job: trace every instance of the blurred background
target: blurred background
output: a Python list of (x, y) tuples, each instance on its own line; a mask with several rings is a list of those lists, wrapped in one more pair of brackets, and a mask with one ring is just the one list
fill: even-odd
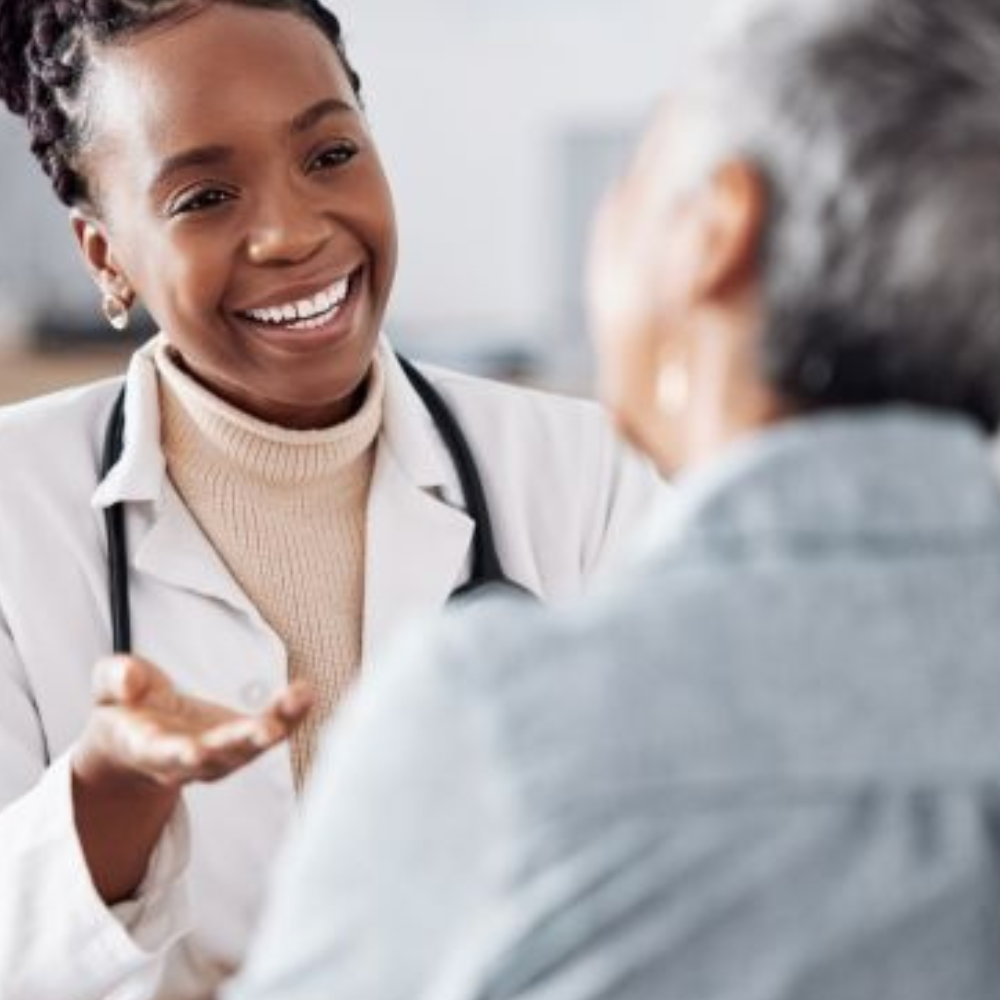
[[(416, 0), (343, 0), (333, 6), (343, 21), (351, 57), (362, 76), (368, 111), (394, 191), (400, 223), (401, 263), (386, 325), (397, 346), (420, 357), (475, 371), (582, 393), (590, 389), (590, 354), (579, 292), (588, 225), (601, 190), (618, 171), (643, 121), (663, 88), (683, 80), (695, 37), (705, 29), (713, 0)], [(131, 344), (105, 328), (94, 289), (76, 255), (65, 214), (30, 157), (21, 121), (0, 114), (0, 399), (4, 402), (122, 370)]]

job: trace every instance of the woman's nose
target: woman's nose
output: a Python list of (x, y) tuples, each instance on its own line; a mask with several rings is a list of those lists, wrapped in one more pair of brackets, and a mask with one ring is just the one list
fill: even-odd
[(316, 204), (297, 192), (284, 192), (270, 196), (261, 208), (248, 234), (247, 254), (253, 264), (297, 263), (307, 260), (320, 250), (331, 237), (333, 229), (332, 222)]

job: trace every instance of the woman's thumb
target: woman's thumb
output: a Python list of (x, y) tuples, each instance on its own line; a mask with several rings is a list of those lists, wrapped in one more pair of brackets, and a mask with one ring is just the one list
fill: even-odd
[(95, 701), (99, 704), (134, 704), (142, 699), (156, 682), (158, 672), (150, 665), (134, 657), (121, 655), (106, 658), (97, 662), (93, 674), (93, 693)]

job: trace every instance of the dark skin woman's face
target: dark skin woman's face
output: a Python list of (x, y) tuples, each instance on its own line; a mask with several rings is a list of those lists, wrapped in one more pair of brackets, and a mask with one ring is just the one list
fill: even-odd
[(353, 409), (374, 352), (395, 269), (396, 237), (390, 192), (368, 128), (335, 49), (316, 26), (296, 14), (215, 3), (99, 50), (89, 78), (92, 135), (84, 154), (83, 169), (95, 198), (94, 213), (76, 213), (73, 225), (90, 268), (105, 291), (131, 292), (147, 306), (192, 375), (249, 414), (290, 427), (320, 427), (344, 419)]

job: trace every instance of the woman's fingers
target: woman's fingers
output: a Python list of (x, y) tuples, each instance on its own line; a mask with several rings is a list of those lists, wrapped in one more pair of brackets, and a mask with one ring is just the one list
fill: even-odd
[(294, 730), (307, 715), (313, 704), (313, 696), (312, 691), (308, 683), (302, 680), (295, 680), (273, 700), (264, 714), (273, 717), (282, 723), (286, 728), (286, 734)]
[(172, 781), (217, 780), (243, 767), (262, 754), (289, 737), (308, 712), (311, 702), (311, 695), (306, 687), (300, 685), (281, 693), (267, 711), (255, 716), (236, 716), (199, 731), (183, 734), (165, 733), (154, 739), (159, 745), (150, 756), (149, 764), (163, 768), (167, 779)]
[(92, 677), (93, 696), (96, 703), (101, 705), (130, 704), (140, 700), (148, 685), (148, 677), (141, 662), (130, 656), (115, 656), (100, 660), (95, 666)]
[(216, 780), (236, 771), (289, 736), (308, 713), (312, 700), (308, 685), (298, 681), (277, 695), (267, 709), (258, 715), (241, 715), (222, 705), (187, 697), (174, 690), (168, 678), (152, 665), (132, 657), (114, 657), (99, 663), (94, 672), (94, 689), (103, 723), (105, 753), (115, 769), (138, 772), (162, 784), (178, 785), (198, 780)]
[(198, 742), (205, 753), (200, 763), (200, 770), (197, 776), (200, 780), (216, 780), (244, 766), (266, 751), (288, 738), (308, 713), (312, 700), (310, 689), (303, 682), (297, 682), (277, 696), (268, 709), (256, 716), (242, 716), (213, 727), (202, 734)]
[(278, 695), (267, 709), (258, 715), (237, 717), (231, 721), (215, 726), (203, 734), (201, 743), (210, 750), (243, 753), (249, 757), (254, 756), (287, 739), (308, 713), (312, 700), (308, 686), (300, 682), (294, 684)]
[(169, 678), (154, 665), (137, 657), (125, 655), (116, 655), (98, 661), (92, 675), (92, 688), (95, 702), (100, 705), (136, 706), (153, 700), (165, 707), (178, 701), (178, 696)]
[(284, 732), (278, 732), (265, 716), (240, 717), (235, 720), (215, 727), (202, 735), (201, 742), (208, 751), (226, 751), (236, 749), (242, 749), (248, 753), (259, 752), (272, 746), (284, 736)]
[(202, 735), (167, 733), (142, 736), (131, 752), (136, 766), (153, 779), (165, 784), (181, 785), (200, 780), (214, 780), (225, 776), (242, 767), (260, 752), (246, 741), (231, 735), (224, 740), (220, 738), (210, 739)]

